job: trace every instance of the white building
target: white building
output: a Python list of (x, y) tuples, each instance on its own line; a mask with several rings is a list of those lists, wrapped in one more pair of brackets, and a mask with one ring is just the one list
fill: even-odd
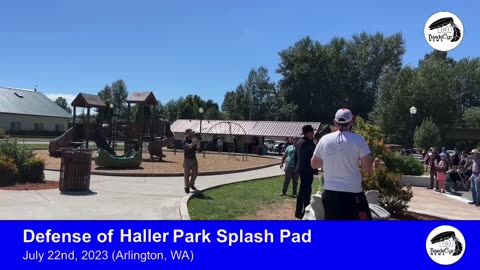
[(43, 94), (34, 90), (30, 90), (0, 87), (0, 129), (4, 129), (7, 133), (12, 134), (33, 135), (38, 134), (61, 133), (67, 130), (69, 121), (73, 116)]

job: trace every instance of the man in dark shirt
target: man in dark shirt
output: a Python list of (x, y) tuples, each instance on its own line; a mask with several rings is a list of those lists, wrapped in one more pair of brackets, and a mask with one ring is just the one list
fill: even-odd
[(451, 159), (452, 165), (453, 166), (459, 166), (460, 164), (460, 154), (457, 149), (458, 148), (453, 149), (455, 150), (454, 154), (453, 154)]
[(304, 215), (305, 209), (310, 203), (311, 194), (312, 190), (312, 185), (314, 176), (318, 171), (313, 169), (311, 165), (311, 159), (315, 150), (315, 145), (313, 141), (314, 133), (314, 128), (310, 125), (306, 125), (302, 127), (302, 130), (304, 137), (298, 140), (296, 144), (296, 151), (294, 156), (296, 167), (296, 171), (300, 178), (300, 187), (297, 199), (295, 217), (301, 219), (302, 219)]
[(183, 168), (184, 166), (185, 193), (189, 194), (190, 188), (193, 190), (197, 190), (195, 186), (195, 181), (197, 177), (198, 173), (198, 163), (196, 157), (196, 150), (199, 149), (200, 140), (196, 138), (193, 140), (194, 133), (192, 129), (187, 129), (185, 132), (185, 140), (182, 141), (182, 146), (184, 150), (184, 161)]
[(428, 188), (429, 189), (436, 189), (438, 186), (436, 179), (436, 167), (435, 165), (440, 161), (440, 157), (438, 153), (436, 148), (433, 148), (431, 154), (427, 156), (426, 161), (425, 159), (425, 164), (427, 164), (429, 169), (430, 175), (430, 184)]

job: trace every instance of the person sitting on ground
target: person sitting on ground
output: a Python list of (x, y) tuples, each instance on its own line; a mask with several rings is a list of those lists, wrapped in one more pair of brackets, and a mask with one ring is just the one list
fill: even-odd
[(461, 179), (458, 173), (457, 168), (456, 166), (452, 166), (451, 169), (446, 172), (447, 176), (446, 187), (447, 192), (453, 193), (460, 189), (461, 185)]

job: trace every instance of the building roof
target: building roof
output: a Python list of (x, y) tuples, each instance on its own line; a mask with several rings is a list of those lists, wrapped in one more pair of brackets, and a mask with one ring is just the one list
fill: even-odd
[(105, 107), (106, 105), (104, 101), (102, 100), (100, 96), (96, 95), (89, 94), (83, 93), (79, 93), (76, 98), (72, 101), (71, 106), (85, 108), (98, 108)]
[[(202, 123), (202, 134), (230, 134), (230, 127), (231, 129), (231, 134), (236, 136), (243, 135), (269, 137), (292, 137), (301, 136), (303, 126), (308, 124), (313, 126), (314, 129), (318, 130), (321, 125), (321, 122), (293, 122), (271, 121), (251, 121), (203, 120)], [(174, 122), (171, 126), (172, 133), (184, 133), (186, 129), (191, 129), (197, 132), (200, 132), (200, 120), (181, 119)]]
[(156, 98), (153, 93), (154, 92), (133, 92), (127, 97), (126, 102), (129, 103), (137, 103), (147, 105), (157, 105), (158, 103), (157, 99)]
[(34, 90), (20, 89), (4, 87), (0, 87), (0, 113), (18, 114), (25, 115), (32, 115), (63, 118), (72, 118), (72, 115), (43, 94)]

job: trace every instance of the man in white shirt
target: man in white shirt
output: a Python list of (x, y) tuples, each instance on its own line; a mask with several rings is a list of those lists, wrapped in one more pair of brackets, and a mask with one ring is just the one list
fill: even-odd
[(349, 109), (339, 109), (336, 114), (334, 121), (337, 131), (326, 135), (322, 137), (317, 145), (311, 161), (313, 168), (323, 168), (324, 176), (324, 191), (322, 195), (322, 199), (325, 210), (325, 220), (371, 220), (372, 218), (366, 198), (362, 188), (362, 177), (359, 162), (361, 163), (361, 168), (369, 173), (372, 171), (372, 161), (370, 155), (371, 152), (365, 140), (362, 136), (351, 132), (355, 118)]

